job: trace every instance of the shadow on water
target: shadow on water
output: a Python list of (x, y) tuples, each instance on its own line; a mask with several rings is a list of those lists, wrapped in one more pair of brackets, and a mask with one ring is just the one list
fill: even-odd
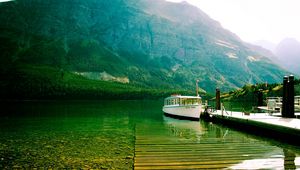
[[(163, 159), (155, 159), (159, 155), (163, 158), (167, 155), (169, 163), (173, 160), (191, 161), (200, 166), (205, 168), (208, 163), (215, 164), (221, 161), (220, 168), (246, 168), (250, 166), (247, 161), (256, 160), (259, 164), (259, 168), (273, 169), (293, 168), (300, 168), (299, 157), (300, 153), (299, 148), (282, 143), (236, 131), (227, 127), (205, 122), (179, 120), (163, 116), (161, 109), (163, 101), (57, 101), (49, 102), (29, 102), (1, 103), (0, 126), (0, 169), (8, 169), (57, 168), (115, 169), (133, 169), (135, 155), (137, 160), (147, 160), (143, 149), (150, 149), (150, 161), (159, 161), (164, 164)], [(141, 150), (139, 158), (136, 154), (138, 146)], [(143, 148), (145, 143), (150, 143), (149, 147)], [(158, 147), (160, 142), (165, 148)]]

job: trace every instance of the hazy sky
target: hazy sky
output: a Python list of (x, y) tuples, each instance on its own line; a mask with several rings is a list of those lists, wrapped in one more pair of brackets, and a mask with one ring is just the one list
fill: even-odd
[[(300, 0), (184, 0), (196, 6), (197, 6), (206, 13), (212, 18), (220, 22), (223, 27), (235, 33), (242, 39), (249, 42), (253, 42), (257, 40), (267, 40), (277, 44), (281, 40), (286, 37), (291, 37), (295, 38), (300, 42)], [(183, 0), (167, 0), (169, 1), (178, 2)]]

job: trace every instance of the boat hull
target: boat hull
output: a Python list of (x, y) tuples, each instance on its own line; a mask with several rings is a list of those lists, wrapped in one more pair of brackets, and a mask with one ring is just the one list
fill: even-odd
[(186, 105), (184, 106), (164, 106), (163, 109), (164, 114), (168, 116), (177, 118), (186, 119), (195, 120), (199, 120), (202, 109), (201, 105)]

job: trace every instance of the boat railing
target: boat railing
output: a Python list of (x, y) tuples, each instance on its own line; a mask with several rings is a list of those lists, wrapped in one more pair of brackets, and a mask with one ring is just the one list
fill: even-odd
[(300, 96), (295, 96), (295, 105), (296, 105), (300, 106)]
[(295, 108), (296, 110), (300, 110), (300, 96), (295, 96), (295, 102), (294, 100), (295, 106)]
[(280, 110), (280, 109), (282, 106), (282, 97), (267, 97), (267, 106), (268, 110)]
[(228, 115), (230, 114), (227, 112), (223, 103), (221, 103), (221, 109), (222, 117), (224, 112)]
[[(267, 108), (270, 110), (280, 110), (282, 107), (282, 99), (283, 101), (282, 97), (268, 97), (266, 98), (267, 100)], [(295, 96), (294, 99), (294, 103), (295, 109), (300, 109), (300, 96)]]

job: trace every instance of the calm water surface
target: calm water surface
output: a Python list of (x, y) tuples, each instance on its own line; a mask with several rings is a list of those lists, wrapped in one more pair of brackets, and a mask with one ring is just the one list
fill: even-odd
[(172, 119), (162, 115), (162, 101), (80, 101), (69, 102), (63, 101), (55, 102), (37, 102), (1, 103), (0, 132), (0, 169), (25, 168), (57, 168), (132, 169), (135, 163), (135, 169), (151, 168), (159, 168), (173, 169), (178, 164), (178, 160), (188, 168), (205, 168), (254, 169), (295, 169), (300, 168), (300, 149), (296, 146), (289, 145), (268, 139), (264, 139), (214, 124), (205, 122), (196, 122)]

